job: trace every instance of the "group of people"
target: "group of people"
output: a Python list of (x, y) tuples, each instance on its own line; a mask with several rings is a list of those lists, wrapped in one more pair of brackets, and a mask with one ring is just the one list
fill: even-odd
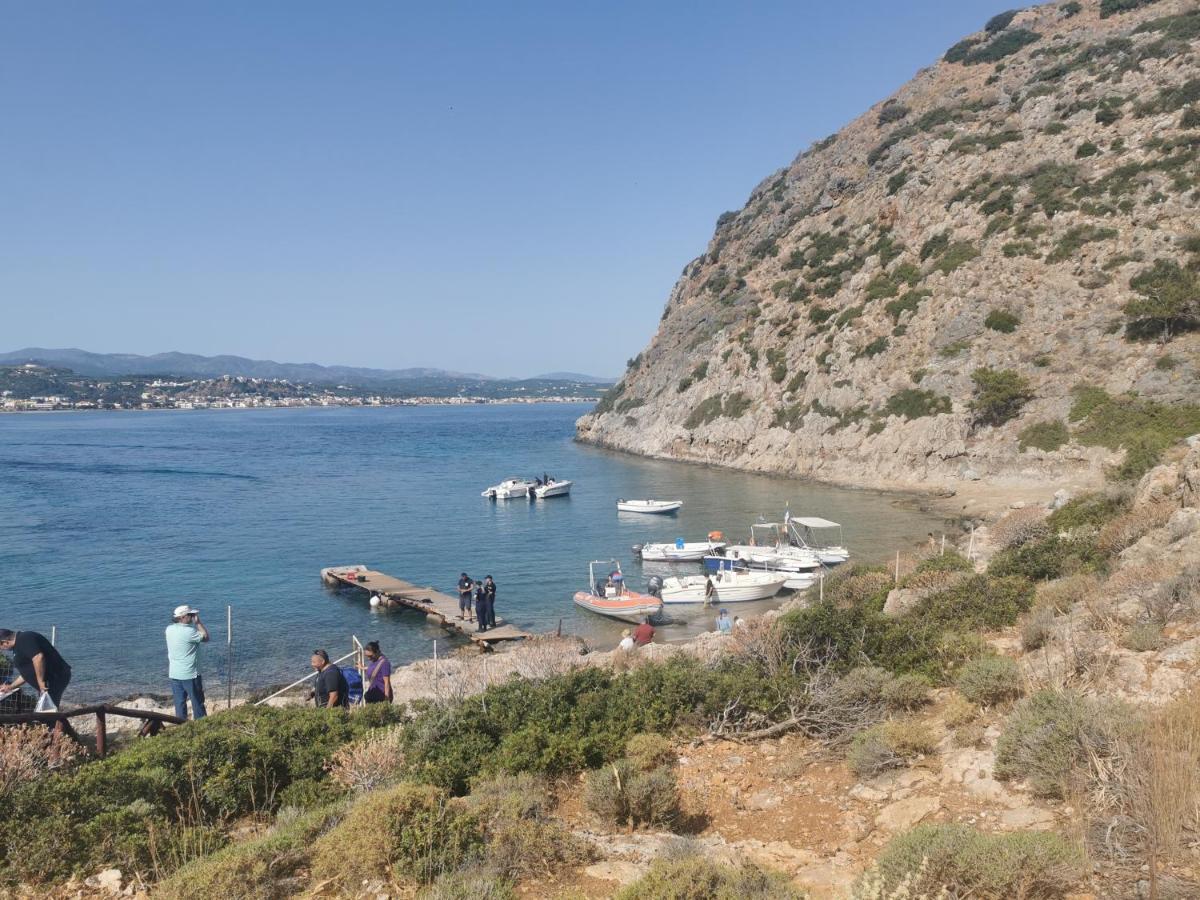
[(496, 627), (495, 607), (496, 585), (493, 577), (489, 574), (481, 581), (474, 580), (464, 571), (458, 580), (459, 603), (459, 614), (457, 618), (462, 621), (475, 622), (480, 633)]
[[(631, 651), (638, 647), (645, 646), (653, 641), (655, 634), (655, 629), (651, 622), (651, 618), (647, 616), (634, 630), (626, 629), (622, 630), (622, 638), (618, 646), (620, 650)], [(744, 626), (744, 621), (739, 617), (735, 616), (731, 618), (727, 609), (721, 608), (715, 622), (715, 632), (724, 635), (731, 635), (735, 629)]]
[[(34, 688), (39, 693), (36, 711), (55, 712), (71, 679), (71, 668), (50, 640), (38, 632), (0, 628), (0, 650), (11, 651), (16, 676), (0, 687), (0, 702), (14, 695), (24, 685)], [(200, 618), (199, 610), (185, 603), (174, 609), (171, 623), (165, 629), (169, 681), (171, 686), (176, 717), (186, 721), (190, 709), (191, 717), (197, 720), (208, 716), (200, 665), (200, 647), (210, 641), (210, 633)], [(344, 671), (331, 661), (327, 651), (319, 649), (312, 652), (311, 665), (316, 671), (316, 682), (312, 696), (317, 706), (332, 708), (350, 706), (352, 692)], [(364, 646), (363, 700), (367, 703), (393, 703), (392, 667), (376, 640)]]

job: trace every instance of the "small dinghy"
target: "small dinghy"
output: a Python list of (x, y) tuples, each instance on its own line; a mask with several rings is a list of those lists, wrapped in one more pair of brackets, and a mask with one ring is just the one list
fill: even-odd
[(707, 586), (711, 577), (714, 592), (711, 602), (720, 604), (755, 601), (772, 597), (784, 587), (788, 577), (785, 573), (728, 569), (710, 575), (696, 575), (652, 579), (650, 589), (652, 594), (657, 593), (666, 604), (704, 603), (707, 598)]
[(646, 499), (642, 500), (632, 500), (618, 499), (617, 508), (619, 512), (647, 514), (670, 514), (675, 512), (683, 506), (683, 500), (675, 500), (671, 501)]
[(711, 531), (706, 542), (685, 542), (681, 537), (673, 543), (647, 543), (634, 548), (645, 562), (701, 562), (705, 556), (720, 553), (725, 546), (722, 533)]
[(535, 481), (523, 478), (507, 478), (499, 484), (487, 488), (481, 492), (481, 496), (496, 500), (525, 496), (538, 485)]
[(576, 592), (573, 601), (581, 607), (597, 614), (633, 623), (640, 623), (646, 616), (654, 616), (662, 611), (663, 599), (631, 591), (626, 588), (618, 560), (597, 560), (589, 563), (589, 590)]
[(549, 498), (569, 495), (573, 482), (569, 480), (560, 480), (552, 478), (532, 489), (530, 496), (539, 499), (545, 499)]

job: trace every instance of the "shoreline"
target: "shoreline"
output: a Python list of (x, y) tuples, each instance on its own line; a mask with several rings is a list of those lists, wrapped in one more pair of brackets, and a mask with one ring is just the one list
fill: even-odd
[(524, 398), (491, 398), (469, 397), (460, 398), (414, 397), (399, 399), (392, 402), (374, 404), (356, 403), (316, 403), (242, 406), (164, 407), (29, 409), (0, 408), (0, 415), (41, 415), (71, 413), (161, 413), (231, 412), (326, 409), (379, 409), (401, 407), (460, 407), (504, 405), (579, 404), (597, 402), (597, 398), (580, 397)]

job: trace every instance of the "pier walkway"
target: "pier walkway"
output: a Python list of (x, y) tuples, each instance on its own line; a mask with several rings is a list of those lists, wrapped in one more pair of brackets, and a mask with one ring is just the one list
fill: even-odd
[(467, 638), (484, 649), (490, 649), (494, 642), (518, 640), (531, 636), (497, 616), (495, 627), (479, 633), (474, 623), (459, 620), (458, 598), (441, 592), (431, 587), (421, 587), (387, 574), (369, 569), (364, 566), (342, 566), (321, 569), (321, 577), (326, 584), (358, 588), (381, 597), (390, 605), (398, 605), (418, 610), (435, 620), (447, 631)]

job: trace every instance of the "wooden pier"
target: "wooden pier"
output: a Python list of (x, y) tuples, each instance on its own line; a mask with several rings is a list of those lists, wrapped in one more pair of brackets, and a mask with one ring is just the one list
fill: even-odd
[(322, 580), (327, 584), (354, 587), (379, 596), (390, 605), (397, 605), (414, 609), (437, 621), (446, 631), (469, 639), (484, 649), (491, 649), (492, 643), (523, 639), (531, 635), (508, 623), (501, 617), (496, 618), (496, 626), (480, 633), (475, 623), (458, 619), (459, 611), (458, 598), (441, 592), (431, 587), (422, 587), (384, 573), (368, 569), (364, 566), (342, 566), (321, 569)]

